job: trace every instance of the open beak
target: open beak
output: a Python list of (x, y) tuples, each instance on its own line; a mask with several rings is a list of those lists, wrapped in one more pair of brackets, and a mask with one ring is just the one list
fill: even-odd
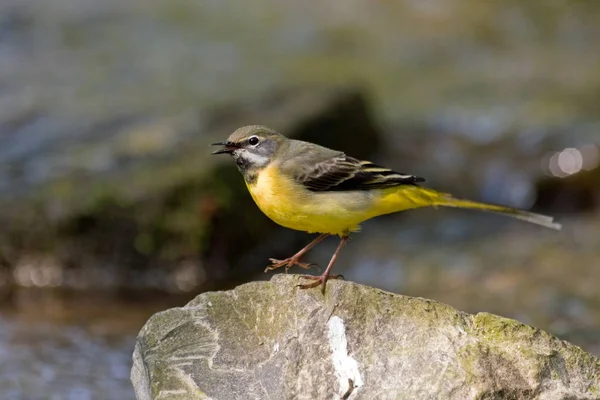
[(234, 143), (229, 141), (223, 141), (221, 142), (216, 142), (211, 144), (211, 146), (224, 146), (224, 148), (212, 152), (212, 155), (221, 154), (231, 154), (234, 152), (233, 151), (236, 147)]

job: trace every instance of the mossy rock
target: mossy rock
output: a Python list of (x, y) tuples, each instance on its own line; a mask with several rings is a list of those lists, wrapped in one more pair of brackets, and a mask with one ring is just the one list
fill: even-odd
[(135, 347), (132, 379), (138, 399), (332, 399), (336, 398), (369, 399), (596, 399), (600, 397), (600, 360), (577, 347), (540, 330), (509, 319), (485, 313), (470, 315), (435, 301), (398, 295), (346, 281), (330, 281), (325, 296), (318, 290), (301, 290), (297, 288), (300, 278), (294, 275), (278, 274), (269, 282), (248, 283), (230, 291), (204, 293), (182, 308), (171, 309), (154, 315), (141, 330)]

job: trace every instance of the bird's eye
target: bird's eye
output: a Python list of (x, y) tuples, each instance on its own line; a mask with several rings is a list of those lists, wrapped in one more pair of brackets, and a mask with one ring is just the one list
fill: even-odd
[(258, 145), (259, 141), (259, 138), (256, 136), (252, 136), (248, 139), (248, 143), (253, 146), (254, 146)]

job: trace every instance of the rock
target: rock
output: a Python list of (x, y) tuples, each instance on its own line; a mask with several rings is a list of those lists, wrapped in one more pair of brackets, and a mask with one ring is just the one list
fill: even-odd
[[(249, 102), (234, 103), (176, 116), (157, 115), (120, 117), (77, 123), (32, 115), (38, 123), (10, 124), (0, 127), (0, 184), (10, 188), (0, 192), (0, 267), (6, 266), (7, 273), (0, 277), (0, 282), (10, 282), (13, 276), (19, 277), (15, 283), (27, 286), (38, 286), (40, 282), (53, 287), (151, 289), (178, 291), (215, 289), (232, 280), (239, 282), (249, 277), (240, 258), (277, 229), (254, 205), (233, 162), (226, 157), (212, 157), (209, 143), (224, 139), (239, 126), (263, 123), (295, 138), (314, 141), (346, 150), (359, 157), (366, 156), (377, 148), (380, 140), (364, 96), (359, 89), (335, 87), (306, 87), (276, 91)], [(3, 162), (23, 172), (13, 179), (4, 179), (2, 173)], [(287, 252), (296, 250), (296, 235), (283, 235), (290, 240), (278, 240)], [(205, 269), (208, 264), (220, 268)], [(53, 137), (47, 139), (51, 127)]]
[(249, 283), (227, 292), (208, 292), (200, 295), (184, 307), (171, 309), (154, 315), (141, 330), (135, 347), (131, 377), (138, 400), (159, 399), (429, 399), (600, 399), (600, 360), (577, 347), (540, 330), (509, 319), (485, 313), (470, 315), (431, 300), (403, 296), (345, 281), (331, 281), (324, 296), (317, 290), (298, 290), (298, 276), (278, 274), (269, 282)]

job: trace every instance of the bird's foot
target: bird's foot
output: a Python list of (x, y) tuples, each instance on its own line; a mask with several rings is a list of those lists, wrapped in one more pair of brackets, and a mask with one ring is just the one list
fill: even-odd
[(270, 258), (271, 265), (267, 267), (264, 271), (265, 273), (276, 269), (281, 267), (285, 267), (286, 274), (291, 267), (296, 265), (304, 269), (308, 269), (315, 264), (305, 263), (300, 261), (300, 257), (295, 257), (293, 256), (283, 260), (273, 259), (275, 258)]
[(321, 290), (324, 295), (325, 291), (326, 283), (329, 279), (344, 279), (343, 275), (326, 275), (324, 274), (319, 276), (305, 275), (302, 276), (303, 279), (312, 280), (313, 282), (305, 284), (300, 284), (297, 286), (301, 289), (308, 289), (316, 287), (321, 285)]

